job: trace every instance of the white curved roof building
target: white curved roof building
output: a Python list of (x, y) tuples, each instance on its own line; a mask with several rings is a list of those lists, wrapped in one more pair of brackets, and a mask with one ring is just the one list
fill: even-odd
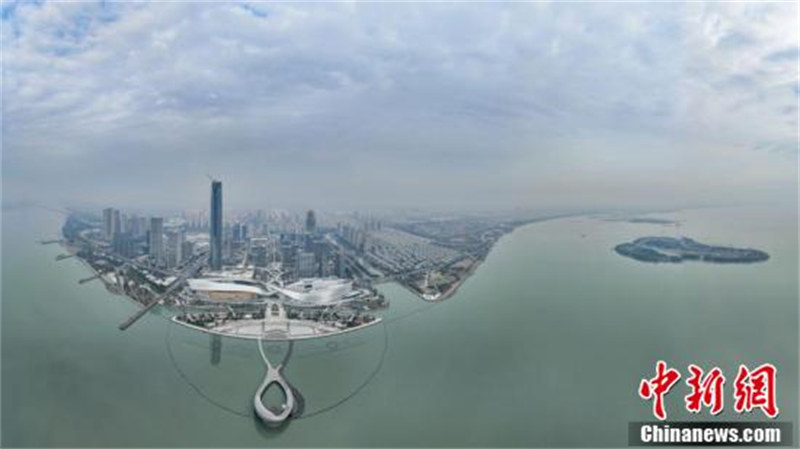
[(260, 296), (266, 296), (271, 293), (260, 283), (256, 281), (245, 279), (217, 278), (195, 278), (187, 280), (189, 288), (196, 293), (203, 294), (212, 299), (243, 300), (256, 298)]
[(366, 292), (360, 289), (354, 289), (352, 281), (344, 279), (332, 278), (315, 278), (303, 279), (283, 287), (273, 284), (266, 284), (252, 279), (217, 277), (211, 278), (195, 278), (187, 280), (189, 288), (194, 292), (213, 300), (250, 300), (273, 295), (276, 291), (286, 300), (296, 306), (327, 306), (353, 300)]
[(298, 303), (306, 305), (331, 305), (351, 300), (360, 295), (362, 292), (353, 288), (352, 281), (344, 279), (332, 278), (312, 278), (308, 279), (303, 279), (283, 287), (272, 285), (269, 286)]

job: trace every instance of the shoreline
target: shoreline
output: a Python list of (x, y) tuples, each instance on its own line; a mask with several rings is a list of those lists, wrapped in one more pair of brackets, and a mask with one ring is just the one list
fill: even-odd
[(176, 315), (168, 319), (170, 321), (183, 326), (192, 330), (219, 336), (245, 340), (281, 341), (292, 341), (318, 339), (332, 337), (373, 326), (383, 321), (382, 317), (376, 317), (375, 320), (362, 325), (328, 333), (316, 335), (308, 335), (275, 339), (263, 338), (260, 336), (255, 336), (227, 333), (205, 328), (184, 322), (178, 319)]
[(466, 272), (464, 276), (454, 283), (444, 292), (432, 299), (428, 299), (407, 285), (396, 281), (395, 282), (425, 302), (436, 303), (442, 302), (454, 296), (462, 285), (476, 273), (479, 266), (483, 264), (499, 242), (506, 237), (511, 235), (519, 229), (546, 221), (551, 221), (560, 219), (578, 217), (588, 215), (585, 213), (576, 213), (528, 220), (518, 224), (509, 231), (500, 236), (492, 245), (487, 252), (484, 258), (475, 260), (475, 261)]
[(474, 275), (478, 268), (485, 260), (476, 260), (470, 267), (465, 274), (465, 276), (458, 281), (453, 284), (444, 292), (437, 297), (433, 299), (427, 299), (421, 296), (423, 300), (433, 303), (445, 301), (457, 293), (458, 289), (469, 279)]
[(117, 296), (121, 296), (127, 299), (131, 303), (141, 308), (142, 308), (147, 306), (124, 293), (117, 291), (115, 286), (109, 284), (101, 274), (87, 261), (77, 255), (77, 251), (71, 246), (65, 243), (58, 244), (75, 257), (71, 257), (77, 260), (91, 272), (100, 281), (107, 292)]

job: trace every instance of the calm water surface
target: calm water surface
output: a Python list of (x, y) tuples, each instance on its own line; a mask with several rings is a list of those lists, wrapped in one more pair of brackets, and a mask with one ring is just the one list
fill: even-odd
[[(381, 287), (393, 305), (385, 315), (385, 324), (353, 335), (296, 344), (285, 374), (305, 395), (305, 416), (278, 431), (265, 431), (252, 416), (250, 401), (264, 370), (255, 343), (224, 339), (220, 353), (214, 354), (210, 337), (172, 325), (157, 313), (148, 316), (124, 333), (116, 326), (136, 310), (135, 304), (109, 293), (98, 283), (77, 284), (89, 271), (76, 260), (53, 261), (62, 249), (34, 241), (56, 235), (62, 217), (42, 211), (20, 210), (4, 212), (2, 238), (2, 446), (625, 446), (628, 421), (651, 420), (650, 406), (635, 395), (640, 378), (653, 376), (654, 360), (662, 358), (685, 373), (687, 363), (720, 366), (731, 381), (740, 362), (753, 366), (767, 360), (778, 366), (780, 420), (797, 422), (798, 386), (798, 274), (796, 210), (772, 207), (693, 210), (659, 215), (681, 221), (680, 226), (620, 222), (583, 217), (534, 223), (503, 238), (471, 279), (448, 301), (436, 305), (426, 304), (394, 284)], [(761, 248), (771, 254), (769, 262), (752, 265), (716, 265), (708, 264), (650, 265), (620, 257), (611, 250), (618, 243), (647, 235), (687, 235), (705, 243)], [(666, 399), (670, 419), (697, 419), (682, 411), (683, 385)], [(280, 359), (286, 346), (269, 345), (269, 358)], [(724, 418), (736, 419), (728, 390)], [(764, 420), (759, 412), (745, 419)]]

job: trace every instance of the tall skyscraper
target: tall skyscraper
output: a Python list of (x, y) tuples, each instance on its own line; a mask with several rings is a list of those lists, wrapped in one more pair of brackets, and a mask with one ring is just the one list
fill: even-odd
[(122, 232), (122, 224), (121, 220), (120, 211), (114, 208), (112, 218), (112, 238)]
[(164, 260), (163, 233), (163, 217), (151, 217), (150, 224), (149, 247), (149, 254), (154, 260), (157, 265), (163, 264)]
[(222, 208), (222, 185), (221, 181), (212, 180), (211, 189), (210, 226), (210, 237), (209, 266), (210, 270), (222, 270), (222, 245), (223, 231)]
[(185, 242), (185, 233), (182, 228), (178, 228), (167, 234), (167, 265), (170, 269), (181, 264), (185, 259), (183, 252), (183, 245)]
[(139, 236), (145, 236), (148, 231), (149, 230), (147, 217), (139, 217), (139, 234), (136, 235)]
[(132, 215), (128, 217), (126, 227), (126, 232), (130, 233), (133, 237), (137, 237), (142, 234), (139, 220), (136, 215)]
[(113, 233), (113, 222), (114, 208), (105, 208), (103, 211), (103, 233), (105, 238), (111, 240)]
[(316, 228), (316, 219), (315, 214), (313, 210), (309, 210), (307, 213), (306, 218), (305, 228), (307, 233), (312, 234), (315, 232)]

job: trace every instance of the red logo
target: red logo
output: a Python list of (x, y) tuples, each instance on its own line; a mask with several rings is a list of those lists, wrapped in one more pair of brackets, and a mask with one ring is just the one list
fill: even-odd
[(721, 370), (717, 366), (712, 369), (703, 378), (703, 370), (694, 364), (689, 364), (689, 370), (693, 375), (685, 382), (691, 388), (691, 393), (685, 397), (685, 401), (686, 409), (690, 412), (699, 413), (703, 405), (711, 407), (710, 413), (715, 416), (722, 411), (724, 406), (723, 391), (723, 387), (726, 379)]
[[(765, 363), (751, 371), (745, 365), (740, 365), (734, 384), (734, 408), (737, 413), (748, 413), (759, 407), (770, 419), (779, 415), (776, 398), (776, 384), (777, 370), (773, 364)], [(685, 409), (691, 413), (700, 413), (704, 407), (708, 407), (711, 415), (717, 415), (724, 410), (724, 387), (726, 379), (719, 367), (712, 367), (707, 373), (697, 365), (690, 364), (688, 368), (690, 375), (685, 382), (690, 392), (684, 397)], [(643, 400), (653, 400), (653, 415), (660, 420), (666, 420), (665, 398), (681, 377), (681, 373), (676, 369), (667, 367), (666, 362), (659, 360), (656, 364), (656, 374), (654, 378), (641, 380), (638, 391), (639, 395)]]
[(663, 420), (667, 419), (664, 404), (664, 397), (669, 391), (678, 381), (681, 377), (679, 372), (672, 368), (667, 369), (665, 361), (658, 361), (656, 367), (656, 376), (648, 380), (646, 379), (641, 381), (639, 389), (639, 396), (646, 400), (653, 399), (653, 412), (656, 418)]
[(735, 402), (734, 407), (737, 413), (750, 412), (755, 408), (761, 408), (766, 415), (770, 418), (774, 418), (778, 415), (779, 411), (776, 405), (776, 379), (777, 369), (771, 364), (765, 363), (750, 372), (744, 365), (740, 365), (739, 371), (735, 380)]

